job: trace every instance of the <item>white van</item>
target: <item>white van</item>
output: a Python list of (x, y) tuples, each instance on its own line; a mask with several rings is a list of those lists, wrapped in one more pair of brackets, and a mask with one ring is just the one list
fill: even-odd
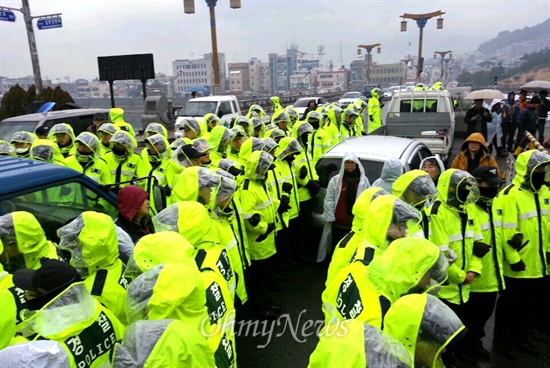
[(179, 112), (175, 124), (175, 139), (183, 137), (183, 132), (180, 131), (181, 121), (185, 118), (193, 117), (203, 126), (203, 116), (209, 113), (217, 115), (221, 120), (224, 126), (229, 127), (232, 120), (241, 114), (241, 113), (238, 101), (236, 97), (232, 95), (226, 96), (212, 96), (195, 98), (188, 101), (183, 108)]
[(74, 109), (22, 115), (5, 119), (0, 122), (0, 139), (9, 141), (14, 133), (18, 131), (26, 131), (34, 133), (37, 128), (43, 126), (50, 128), (54, 125), (60, 123), (67, 123), (72, 127), (76, 136), (87, 129), (93, 122), (93, 118), (95, 114), (100, 113), (109, 114), (109, 109), (95, 109)]

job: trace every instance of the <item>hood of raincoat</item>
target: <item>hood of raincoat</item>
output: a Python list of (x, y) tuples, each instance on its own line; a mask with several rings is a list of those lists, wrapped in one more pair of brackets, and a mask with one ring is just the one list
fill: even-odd
[[(148, 152), (148, 158), (150, 162), (155, 160), (160, 161), (164, 161), (170, 159), (171, 155), (172, 155), (171, 148), (168, 142), (167, 138), (160, 134), (156, 134), (144, 139), (146, 142), (150, 144), (155, 152), (156, 156), (154, 156)], [(159, 153), (159, 148), (161, 148), (164, 147), (164, 151)], [(148, 148), (143, 148), (146, 149)]]
[(405, 173), (398, 178), (393, 184), (392, 189), (392, 193), (399, 198), (413, 206), (423, 203), (436, 195), (437, 191), (434, 183), (429, 174), (421, 170), (412, 170)]
[(303, 151), (303, 148), (297, 140), (293, 138), (289, 137), (286, 137), (281, 139), (279, 143), (278, 158), (280, 160), (282, 160), (291, 154), (298, 154)]
[[(186, 169), (180, 174), (176, 182), (173, 193), (178, 201), (198, 201), (201, 196), (201, 189), (210, 188), (211, 190), (215, 188), (219, 185), (220, 177), (209, 169), (199, 166), (195, 166)], [(205, 205), (209, 205), (209, 203), (202, 203)]]
[(128, 185), (120, 190), (117, 195), (117, 202), (120, 214), (127, 220), (130, 221), (132, 220), (145, 200), (150, 196), (146, 191), (139, 187), (134, 185)]
[(248, 111), (247, 117), (251, 118), (250, 117), (250, 115), (254, 112), (258, 113), (259, 117), (262, 118), (265, 116), (265, 112), (261, 106), (256, 104), (252, 104), (254, 105), (251, 105)]
[[(431, 277), (436, 284), (442, 284), (447, 278), (447, 273), (448, 263), (438, 246), (424, 238), (416, 237), (407, 237), (395, 240), (379, 257), (375, 257), (367, 267), (367, 281), (373, 289), (378, 291), (388, 298), (392, 304), (416, 286), (427, 272), (430, 272)], [(432, 282), (427, 286), (434, 286)]]
[(352, 230), (356, 233), (362, 231), (364, 223), (367, 210), (371, 202), (379, 196), (389, 194), (381, 188), (377, 187), (372, 187), (363, 191), (356, 200), (353, 206), (352, 211), (354, 218), (352, 224)]
[(183, 321), (163, 319), (152, 321), (138, 321), (126, 328), (123, 344), (116, 345), (113, 361), (113, 368), (142, 367), (173, 367), (177, 366), (194, 367), (215, 367), (214, 355), (207, 341), (195, 327)]
[(260, 180), (264, 180), (267, 175), (267, 171), (273, 161), (273, 157), (267, 153), (263, 151), (255, 151), (250, 155), (248, 160), (245, 166), (245, 177), (251, 180), (255, 181)]
[(275, 107), (279, 107), (281, 106), (280, 101), (280, 100), (279, 96), (274, 96), (270, 97), (270, 99), (274, 105)]
[(238, 156), (242, 163), (245, 163), (248, 159), (250, 155), (253, 151), (260, 150), (263, 145), (260, 139), (255, 137), (249, 137), (251, 138), (245, 140), (242, 144)]
[[(437, 189), (438, 192), (437, 197), (438, 200), (450, 207), (463, 211), (465, 203), (474, 203), (478, 200), (480, 195), (475, 178), (470, 174), (468, 172), (456, 169), (448, 169), (440, 175), (438, 182)], [(461, 201), (458, 197), (456, 188), (460, 186), (464, 186), (464, 188), (469, 190), (469, 194), (466, 201)]]
[(211, 130), (211, 134), (209, 140), (209, 141), (212, 146), (212, 151), (216, 152), (220, 152), (220, 146), (221, 142), (225, 140), (229, 140), (232, 136), (232, 132), (230, 130), (223, 126), (216, 126)]
[(481, 145), (481, 149), (484, 153), (488, 153), (488, 149), (484, 136), (480, 133), (472, 133), (472, 134), (468, 136), (461, 146), (460, 151), (464, 151), (468, 149), (468, 144), (471, 143), (478, 143)]
[(72, 284), (38, 311), (27, 311), (25, 318), (31, 330), (49, 339), (56, 340), (57, 335), (61, 334), (60, 338), (66, 338), (63, 333), (66, 330), (77, 327), (93, 318), (99, 303), (95, 301), (86, 287), (84, 281)]
[(393, 184), (403, 173), (403, 167), (401, 161), (395, 158), (390, 158), (385, 161), (382, 169), (380, 178), (375, 181), (372, 185), (382, 188), (389, 193), (391, 193)]
[(328, 117), (330, 121), (338, 126), (340, 126), (341, 122), (341, 115), (342, 111), (341, 107), (340, 107), (336, 105), (332, 105), (328, 112)]
[(17, 142), (22, 143), (28, 143), (32, 144), (36, 139), (38, 139), (36, 135), (33, 133), (25, 131), (16, 131), (12, 136), (10, 140), (10, 144), (11, 142), (12, 144)]
[(363, 235), (366, 241), (373, 246), (384, 251), (392, 241), (388, 239), (388, 233), (390, 230), (390, 225), (394, 224), (400, 226), (405, 226), (408, 230), (421, 223), (422, 214), (416, 209), (400, 199), (392, 195), (381, 195), (374, 199), (367, 208), (363, 224)]
[(206, 296), (203, 281), (200, 272), (197, 268), (186, 267), (184, 264), (168, 263), (155, 266), (137, 277), (129, 286), (127, 294), (126, 307), (128, 322), (133, 323), (139, 320), (177, 319), (190, 324), (200, 331), (201, 325), (208, 321), (208, 313), (206, 307)]
[(140, 239), (134, 248), (132, 256), (128, 262), (125, 276), (133, 278), (159, 264), (172, 263), (184, 264), (188, 267), (197, 267), (194, 259), (195, 253), (195, 249), (191, 243), (184, 237), (178, 233), (173, 231), (163, 231), (146, 235)]
[(0, 155), (4, 155), (15, 156), (15, 147), (10, 143), (3, 140), (0, 140)]
[(534, 187), (532, 183), (532, 175), (534, 170), (541, 165), (550, 164), (550, 157), (549, 155), (537, 150), (529, 150), (531, 151), (524, 152), (519, 155), (516, 161), (516, 175), (513, 180), (514, 185), (533, 192), (537, 191)]
[(86, 211), (81, 214), (74, 220), (68, 224), (58, 229), (57, 233), (60, 239), (59, 247), (66, 250), (70, 251), (72, 256), (70, 264), (81, 271), (83, 275), (91, 275), (102, 269), (107, 269), (119, 262), (118, 239), (114, 222), (110, 216), (102, 213), (91, 211)]
[(432, 159), (436, 161), (440, 171), (439, 174), (440, 175), (446, 170), (445, 167), (445, 166), (439, 155), (434, 155), (436, 156), (430, 156), (423, 159), (420, 164), (418, 169), (421, 171), (424, 164), (427, 160)]
[(148, 124), (144, 132), (145, 136), (148, 133), (156, 133), (161, 135), (166, 138), (168, 138), (168, 132), (166, 128), (161, 124), (159, 123), (153, 122), (149, 124)]
[(404, 296), (395, 302), (389, 309), (384, 318), (384, 331), (403, 343), (415, 361), (415, 366), (424, 367), (436, 367), (435, 363), (443, 349), (458, 335), (465, 332), (465, 327), (456, 314), (437, 297), (425, 293), (423, 294), (412, 294)]
[(129, 152), (133, 152), (137, 147), (137, 142), (134, 136), (132, 135), (127, 131), (123, 130), (118, 130), (112, 137), (110, 141), (110, 145), (112, 149), (113, 144), (116, 143), (120, 144), (124, 146), (128, 149)]
[[(92, 151), (93, 155), (92, 156), (94, 160), (100, 157), (100, 151), (99, 147), (100, 143), (98, 137), (92, 133), (88, 132), (82, 132), (76, 137), (75, 142), (79, 142), (87, 147)], [(77, 159), (81, 158), (77, 148), (76, 155)]]
[(274, 113), (271, 119), (271, 122), (275, 124), (277, 124), (281, 122), (290, 122), (290, 117), (287, 111), (285, 110), (279, 110)]
[(59, 342), (50, 340), (36, 340), (10, 346), (0, 351), (0, 360), (5, 367), (22, 367), (45, 368), (55, 367), (58, 368), (71, 368), (70, 360), (67, 352)]
[[(0, 237), (5, 248), (10, 244), (17, 246), (19, 253), (23, 255), (24, 261), (21, 268), (25, 268), (35, 270), (41, 267), (40, 259), (51, 255), (53, 245), (47, 239), (43, 229), (37, 219), (31, 213), (23, 211), (18, 211), (9, 213), (0, 217)], [(53, 251), (55, 254), (55, 247)]]
[[(7, 290), (0, 290), (0, 304), (2, 307), (2, 313), (0, 313), (0, 331), (3, 331), (0, 335), (0, 351), (6, 347), (10, 343), (11, 339), (15, 336), (16, 318), (17, 309), (14, 298), (13, 294)], [(5, 362), (1, 358), (0, 361)]]
[(121, 108), (111, 108), (109, 112), (110, 121), (114, 124), (120, 122), (124, 122), (124, 110)]
[(48, 131), (48, 138), (52, 141), (57, 143), (56, 134), (63, 133), (67, 134), (71, 137), (71, 142), (65, 147), (58, 147), (62, 153), (69, 153), (75, 143), (75, 139), (76, 139), (73, 128), (69, 124), (65, 123), (60, 123), (55, 125)]
[(212, 228), (211, 219), (206, 208), (196, 201), (181, 201), (166, 208), (160, 212), (153, 218), (153, 222), (157, 231), (173, 231), (177, 232), (183, 236), (196, 248), (201, 248), (200, 244), (210, 242), (217, 243), (217, 235)]
[(365, 175), (364, 168), (359, 159), (353, 152), (347, 152), (344, 156), (341, 162), (339, 174), (336, 180), (336, 188), (341, 188), (344, 175), (345, 167), (345, 161), (350, 160), (356, 163), (360, 173), (360, 180), (357, 188), (366, 188), (370, 187), (370, 183), (368, 179)]
[(63, 161), (64, 159), (62, 154), (56, 143), (50, 140), (46, 139), (36, 139), (32, 144), (30, 150), (30, 156), (32, 159), (39, 160), (61, 165), (64, 165)]

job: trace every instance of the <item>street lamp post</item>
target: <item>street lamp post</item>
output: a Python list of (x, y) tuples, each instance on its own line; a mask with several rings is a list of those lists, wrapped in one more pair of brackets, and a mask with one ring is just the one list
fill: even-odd
[(377, 53), (381, 53), (381, 45), (383, 44), (377, 43), (376, 44), (366, 45), (358, 45), (358, 53), (360, 56), (361, 50), (361, 49), (365, 49), (367, 52), (367, 56), (366, 54), (367, 59), (366, 78), (366, 83), (370, 85), (370, 67), (372, 58), (371, 55), (372, 50), (375, 48), (377, 49)]
[(449, 62), (454, 62), (454, 59), (452, 58), (447, 58), (442, 60), (445, 62), (445, 75), (444, 79), (446, 80), (446, 84), (449, 83), (450, 78), (449, 77), (449, 71), (453, 68), (449, 68), (448, 65)]
[[(217, 4), (217, 0), (205, 0), (208, 7), (209, 7), (210, 25), (211, 34), (212, 52), (212, 57), (214, 80), (214, 94), (216, 95), (220, 93), (220, 76), (219, 63), (217, 43), (216, 20), (215, 15), (215, 8)], [(194, 0), (184, 0), (184, 13), (191, 14), (195, 13)], [(238, 9), (241, 7), (240, 0), (230, 0), (230, 7), (233, 9)]]
[(440, 17), (446, 12), (437, 11), (436, 12), (421, 14), (410, 14), (406, 13), (400, 16), (404, 19), (401, 23), (401, 31), (403, 32), (407, 30), (406, 23), (405, 19), (410, 19), (415, 20), (419, 28), (419, 38), (418, 57), (417, 68), (416, 81), (419, 82), (423, 67), (422, 49), (423, 43), (423, 30), (428, 20), (434, 17), (439, 16), (437, 23), (437, 29), (443, 29), (443, 18)]
[[(434, 51), (434, 58), (436, 58), (438, 54), (441, 58), (440, 60), (441, 68), (440, 79), (443, 79), (445, 74), (444, 71), (444, 61), (453, 59), (452, 58), (452, 50), (449, 50), (445, 51)], [(445, 57), (448, 53), (449, 54), (449, 58), (447, 59), (445, 59)]]

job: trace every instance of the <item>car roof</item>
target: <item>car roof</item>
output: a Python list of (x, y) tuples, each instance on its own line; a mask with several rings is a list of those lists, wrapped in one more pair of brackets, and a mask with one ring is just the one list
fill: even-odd
[(52, 119), (59, 118), (79, 116), (84, 114), (107, 113), (109, 112), (109, 109), (91, 108), (93, 109), (72, 109), (68, 110), (52, 111), (45, 113), (36, 113), (16, 116), (2, 120), (2, 122), (8, 122), (31, 121), (40, 121), (46, 118)]
[(421, 145), (421, 143), (412, 139), (389, 136), (380, 136), (372, 135), (370, 136), (366, 136), (349, 138), (339, 143), (325, 154), (326, 157), (342, 157), (348, 152), (352, 152), (361, 157), (374, 157), (379, 156), (382, 161), (389, 157), (401, 159), (404, 153), (412, 146)]
[(36, 160), (27, 159), (5, 156), (0, 156), (0, 196), (41, 185), (50, 182), (54, 182), (85, 175), (74, 170), (63, 166)]
[(303, 97), (301, 98), (300, 98), (296, 101), (304, 100), (308, 100), (319, 99), (323, 97)]
[(187, 102), (195, 101), (200, 102), (202, 101), (207, 102), (209, 102), (226, 101), (235, 100), (236, 98), (237, 97), (230, 95), (232, 96), (215, 96), (199, 97), (191, 99)]

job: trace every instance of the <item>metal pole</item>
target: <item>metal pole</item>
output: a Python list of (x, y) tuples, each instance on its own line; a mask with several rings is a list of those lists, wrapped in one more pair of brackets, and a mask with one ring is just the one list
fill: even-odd
[(215, 14), (215, 3), (213, 6), (209, 6), (210, 12), (210, 23), (212, 46), (212, 57), (214, 76), (214, 95), (218, 95), (220, 92), (220, 76), (218, 56), (217, 43), (216, 25)]
[(422, 71), (421, 68), (423, 67), (422, 58), (422, 52), (423, 32), (423, 26), (419, 26), (419, 38), (418, 57), (417, 69), (416, 82), (420, 82), (420, 76)]
[(33, 26), (32, 19), (33, 19), (30, 13), (29, 0), (22, 0), (22, 4), (21, 12), (23, 13), (26, 26), (29, 45), (33, 70), (34, 77), (35, 81), (35, 86), (38, 93), (42, 91), (43, 87), (40, 68), (37, 49)]
[(114, 108), (115, 108), (114, 90), (113, 87), (114, 81), (108, 81), (109, 85), (111, 100), (111, 107)]
[(444, 62), (443, 55), (441, 55), (441, 72), (440, 79), (442, 79), (443, 81), (444, 75)]

